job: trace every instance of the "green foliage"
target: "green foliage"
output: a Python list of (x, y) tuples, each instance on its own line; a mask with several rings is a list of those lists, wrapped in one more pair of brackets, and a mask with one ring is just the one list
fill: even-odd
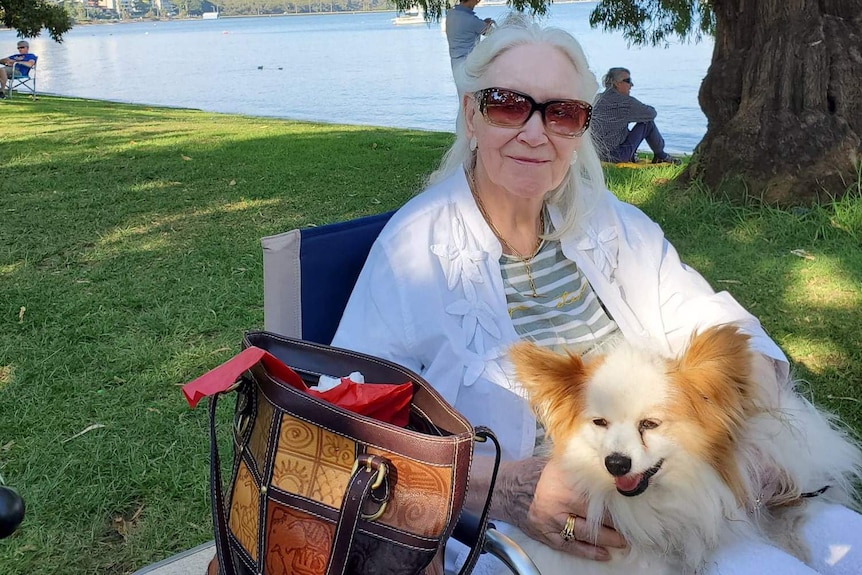
[[(458, 0), (389, 0), (396, 5), (397, 10), (405, 10), (416, 7), (421, 7), (429, 20), (438, 21), (442, 19), (446, 11), (454, 5), (458, 3)], [(548, 6), (552, 3), (552, 0), (507, 0), (508, 6), (514, 10), (524, 12), (528, 12), (535, 15), (542, 15), (546, 14)]]
[(50, 37), (58, 42), (62, 42), (62, 35), (72, 27), (73, 23), (72, 19), (63, 7), (58, 4), (52, 4), (44, 0), (0, 0), (0, 19), (6, 27), (16, 30), (19, 36), (25, 38), (33, 38), (39, 36), (43, 28), (47, 29)]
[(636, 45), (654, 45), (665, 44), (673, 38), (698, 41), (705, 35), (713, 35), (715, 26), (715, 19), (710, 0), (601, 0), (590, 16), (590, 25), (594, 27), (602, 25), (605, 30), (621, 31), (626, 39)]
[[(594, 27), (601, 25), (607, 30), (620, 30), (631, 43), (641, 45), (647, 44), (656, 45), (665, 43), (673, 37), (698, 41), (705, 35), (712, 35), (715, 23), (711, 0), (601, 0), (590, 15), (590, 24)], [(428, 18), (432, 20), (440, 20), (448, 8), (457, 3), (457, 0), (392, 0), (400, 11), (418, 6), (423, 8)], [(544, 15), (553, 0), (508, 0), (508, 6), (517, 11), (528, 12), (534, 15)]]

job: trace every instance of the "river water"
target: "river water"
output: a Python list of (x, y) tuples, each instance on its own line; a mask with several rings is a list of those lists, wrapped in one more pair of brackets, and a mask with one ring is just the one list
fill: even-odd
[[(457, 103), (445, 36), (439, 24), (402, 26), (392, 24), (393, 12), (125, 23), (75, 26), (59, 45), (46, 36), (31, 40), (31, 52), (40, 56), (37, 79), (39, 92), (124, 102), (196, 108), (211, 111), (338, 123), (453, 131)], [(706, 120), (697, 104), (697, 93), (712, 55), (712, 39), (698, 44), (678, 44), (657, 48), (630, 48), (620, 34), (591, 29), (587, 21), (594, 2), (552, 4), (545, 21), (570, 31), (582, 42), (594, 72), (599, 78), (611, 65), (630, 68), (635, 85), (631, 94), (658, 109), (658, 122), (671, 153), (690, 152), (706, 132)], [(476, 10), (479, 17), (503, 18), (506, 6), (481, 6)], [(15, 33), (0, 30), (0, 53), (14, 52)]]

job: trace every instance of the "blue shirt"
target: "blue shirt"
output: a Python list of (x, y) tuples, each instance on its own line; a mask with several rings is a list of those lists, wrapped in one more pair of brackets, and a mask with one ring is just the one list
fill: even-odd
[(446, 33), (449, 46), (449, 53), (452, 64), (465, 58), (474, 47), (487, 26), (486, 22), (478, 17), (473, 10), (461, 4), (457, 4), (446, 12)]
[(25, 54), (17, 54), (11, 55), (8, 59), (16, 61), (14, 65), (16, 76), (29, 76), (30, 67), (17, 63), (18, 62), (26, 62), (31, 61), (35, 62), (38, 56), (28, 53)]

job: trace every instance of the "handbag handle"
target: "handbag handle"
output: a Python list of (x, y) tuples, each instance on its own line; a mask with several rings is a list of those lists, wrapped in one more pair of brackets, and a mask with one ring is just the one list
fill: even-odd
[[(347, 565), (347, 560), (353, 545), (356, 528), (360, 518), (363, 505), (369, 498), (373, 491), (384, 482), (390, 463), (386, 458), (377, 455), (361, 454), (357, 457), (353, 473), (347, 487), (341, 506), (325, 575), (344, 575)], [(385, 506), (384, 502), (380, 507), (381, 513)]]
[[(501, 460), (501, 447), (498, 440), (492, 430), (483, 426), (477, 426), (475, 430), (474, 442), (483, 442), (490, 439), (494, 443), (495, 449), (495, 458), (488, 492), (484, 506), (477, 522), (475, 522), (475, 516), (463, 510), (455, 529), (461, 536), (461, 522), (463, 517), (467, 532), (463, 538), (457, 539), (470, 547), (470, 551), (458, 575), (466, 575), (472, 571), (479, 556), (484, 553), (485, 534), (488, 527), (490, 508), (492, 502), (493, 490), (495, 486)], [(474, 523), (475, 525), (474, 534), (469, 532)]]
[(217, 442), (216, 427), (216, 407), (220, 393), (215, 393), (209, 397), (210, 441), (210, 491), (212, 506), (213, 521), (215, 528), (215, 536), (216, 550), (220, 575), (236, 575), (233, 558), (229, 551), (228, 530), (222, 485), (220, 462)]

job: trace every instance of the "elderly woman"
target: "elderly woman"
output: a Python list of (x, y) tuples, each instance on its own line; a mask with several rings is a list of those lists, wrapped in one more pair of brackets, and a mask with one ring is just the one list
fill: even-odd
[[(388, 358), (421, 374), (474, 424), (491, 427), (502, 441), (504, 458), (495, 490), (491, 516), (499, 523), (512, 523), (530, 536), (554, 548), (599, 561), (609, 558), (608, 547), (625, 547), (625, 540), (609, 525), (591, 539), (582, 518), (574, 526), (575, 540), (565, 542), (560, 533), (570, 515), (584, 517), (586, 506), (565, 488), (559, 468), (534, 454), (538, 427), (506, 359), (507, 348), (525, 337), (549, 347), (594, 345), (611, 336), (648, 341), (669, 353), (679, 352), (695, 328), (731, 322), (743, 327), (767, 369), (777, 378), (787, 378), (787, 359), (754, 318), (727, 293), (715, 293), (700, 275), (684, 265), (657, 225), (636, 208), (620, 201), (605, 188), (600, 161), (588, 133), (596, 83), (578, 43), (565, 31), (540, 26), (512, 16), (473, 50), (456, 76), (461, 96), (456, 139), (427, 188), (394, 215), (372, 248), (332, 344)], [(489, 482), (490, 459), (480, 456), (474, 459), (469, 496), (480, 501)], [(807, 567), (788, 556), (783, 573), (807, 572)], [(775, 549), (766, 552), (769, 562), (781, 554)]]

